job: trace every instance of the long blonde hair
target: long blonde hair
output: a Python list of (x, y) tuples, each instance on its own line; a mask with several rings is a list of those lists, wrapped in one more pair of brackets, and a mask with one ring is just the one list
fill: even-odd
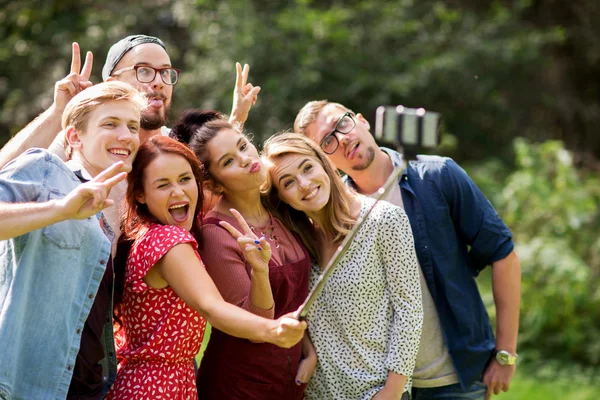
[[(323, 151), (308, 138), (298, 133), (284, 132), (273, 136), (264, 143), (263, 152), (265, 163), (270, 169), (284, 157), (292, 154), (308, 156), (314, 158), (321, 164), (329, 178), (331, 183), (330, 197), (324, 211), (326, 216), (324, 226), (318, 226), (327, 239), (336, 243), (341, 242), (350, 231), (357, 220), (352, 217), (351, 210), (352, 191), (342, 181), (340, 176)], [(303, 211), (296, 210), (281, 200), (270, 173), (261, 190), (266, 196), (267, 207), (274, 211), (281, 217), (282, 221), (290, 230), (298, 233), (313, 256), (319, 260), (317, 248), (316, 228)]]

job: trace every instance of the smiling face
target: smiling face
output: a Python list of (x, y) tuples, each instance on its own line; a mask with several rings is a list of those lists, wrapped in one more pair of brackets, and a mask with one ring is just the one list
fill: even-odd
[(229, 129), (221, 129), (213, 139), (209, 141), (206, 147), (208, 154), (208, 170), (216, 185), (222, 189), (224, 195), (235, 193), (240, 193), (252, 190), (258, 190), (261, 184), (265, 182), (266, 178), (266, 170), (263, 165), (256, 148), (246, 137), (235, 130)]
[(308, 215), (317, 214), (321, 213), (329, 201), (331, 192), (331, 184), (330, 179), (323, 167), (317, 158), (311, 156), (296, 154), (286, 154), (275, 160), (270, 172), (273, 183), (277, 189), (280, 199), (295, 209), (304, 212)]
[[(148, 98), (148, 106), (142, 115), (141, 127), (146, 130), (155, 130), (165, 125), (167, 121), (171, 105), (173, 86), (165, 84), (157, 72), (154, 81), (147, 83), (142, 83), (137, 80), (135, 70), (130, 70), (108, 78), (110, 80), (115, 79), (128, 83), (137, 89)], [(171, 61), (166, 51), (160, 45), (153, 43), (146, 43), (135, 46), (124, 55), (115, 67), (113, 71), (117, 71), (121, 69), (138, 65), (159, 68), (171, 67)]]
[[(338, 168), (347, 173), (364, 170), (370, 166), (374, 159), (377, 146), (375, 141), (369, 130), (370, 128), (369, 124), (361, 114), (351, 115), (357, 125), (347, 134), (335, 133), (340, 145), (335, 152), (328, 157)], [(308, 137), (318, 144), (335, 129), (336, 125), (340, 119), (347, 111), (334, 104), (328, 104), (321, 111), (315, 120), (306, 127), (305, 132)]]
[(69, 127), (67, 131), (67, 139), (73, 151), (73, 159), (79, 161), (88, 173), (93, 177), (116, 162), (121, 161), (125, 162), (125, 170), (129, 172), (140, 143), (139, 137), (140, 119), (139, 111), (133, 103), (125, 100), (117, 100), (105, 103), (89, 113), (85, 127), (84, 132), (79, 132), (73, 127)]
[(194, 219), (194, 213), (198, 199), (198, 186), (189, 162), (181, 155), (169, 153), (161, 153), (145, 167), (143, 178), (143, 194), (137, 196), (136, 200), (140, 203), (146, 204), (149, 212), (162, 224), (179, 226), (190, 232)]

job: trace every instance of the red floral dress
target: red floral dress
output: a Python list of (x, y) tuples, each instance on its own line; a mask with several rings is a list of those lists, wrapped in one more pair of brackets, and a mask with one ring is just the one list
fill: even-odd
[(148, 286), (143, 279), (153, 265), (177, 244), (190, 243), (197, 252), (197, 243), (189, 232), (179, 227), (154, 224), (148, 230), (134, 245), (128, 259), (122, 307), (122, 315), (123, 327), (117, 335), (117, 350), (120, 363), (116, 381), (106, 396), (107, 399), (162, 399), (197, 400), (193, 359), (199, 350), (207, 323), (201, 315), (189, 307), (184, 302), (170, 287), (155, 289)]

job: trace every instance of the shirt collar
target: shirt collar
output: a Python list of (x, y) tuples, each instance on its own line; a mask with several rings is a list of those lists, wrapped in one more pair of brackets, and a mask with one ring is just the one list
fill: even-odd
[[(384, 147), (380, 147), (381, 150), (389, 156), (395, 168), (402, 167), (403, 171), (401, 175), (400, 180), (404, 179), (407, 174), (406, 164), (403, 158), (402, 154), (394, 150)], [(355, 183), (350, 176), (346, 174), (342, 178), (345, 183), (352, 188), (356, 190), (357, 188)]]
[(92, 178), (90, 174), (86, 171), (82, 164), (78, 161), (71, 159), (66, 162), (67, 167), (83, 182), (86, 182), (91, 180)]

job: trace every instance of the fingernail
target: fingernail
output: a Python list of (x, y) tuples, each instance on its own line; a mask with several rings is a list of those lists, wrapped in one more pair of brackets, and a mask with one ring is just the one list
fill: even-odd
[(262, 250), (259, 246), (258, 249), (260, 252)]
[(300, 385), (301, 384), (300, 380), (296, 380), (297, 385)]
[(255, 244), (259, 244), (261, 242), (259, 240), (255, 240), (254, 242)]

